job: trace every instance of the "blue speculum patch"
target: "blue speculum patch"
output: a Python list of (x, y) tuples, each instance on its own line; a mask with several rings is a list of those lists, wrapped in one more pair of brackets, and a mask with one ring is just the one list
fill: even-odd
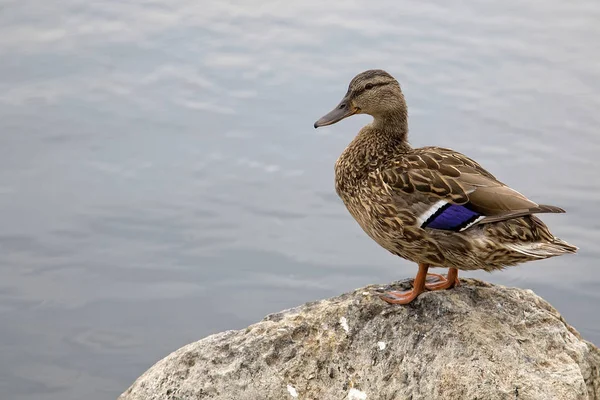
[(480, 214), (462, 205), (446, 204), (438, 210), (423, 224), (423, 228), (427, 227), (430, 228), (446, 230), (460, 230), (478, 218)]

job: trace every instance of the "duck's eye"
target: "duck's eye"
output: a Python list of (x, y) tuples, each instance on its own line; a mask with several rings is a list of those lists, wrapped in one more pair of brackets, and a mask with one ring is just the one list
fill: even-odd
[(372, 89), (375, 86), (371, 83), (367, 83), (365, 86), (365, 89), (368, 90)]

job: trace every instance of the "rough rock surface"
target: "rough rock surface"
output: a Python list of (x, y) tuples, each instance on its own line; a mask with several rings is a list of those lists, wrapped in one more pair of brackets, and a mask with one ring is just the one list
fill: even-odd
[[(425, 293), (408, 306), (390, 306), (377, 297), (380, 287), (370, 286), (333, 298), (315, 302), (268, 316), (262, 321), (243, 330), (219, 333), (181, 348), (157, 363), (139, 378), (119, 399), (124, 400), (186, 400), (209, 399), (230, 400), (334, 399), (338, 400), (401, 399), (600, 399), (600, 351), (592, 344), (583, 340), (552, 306), (531, 291), (491, 285), (475, 280), (461, 280), (462, 286), (453, 290)], [(390, 285), (407, 289), (407, 281)]]

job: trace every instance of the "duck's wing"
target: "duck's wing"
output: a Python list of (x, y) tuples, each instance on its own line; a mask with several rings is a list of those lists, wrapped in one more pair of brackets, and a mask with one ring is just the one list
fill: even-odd
[(498, 180), (475, 161), (462, 154), (449, 149), (434, 147), (427, 147), (418, 149), (396, 161), (390, 166), (377, 172), (377, 177), (386, 190), (396, 193), (398, 200), (411, 208), (422, 228), (462, 231), (475, 225), (505, 220), (537, 213), (564, 213), (563, 209), (553, 206), (537, 204)]

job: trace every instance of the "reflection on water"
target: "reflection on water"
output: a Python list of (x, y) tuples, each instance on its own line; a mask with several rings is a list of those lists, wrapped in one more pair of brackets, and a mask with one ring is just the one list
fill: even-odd
[(415, 266), (387, 254), (361, 232), (333, 191), (333, 162), (367, 118), (362, 115), (321, 131), (312, 130), (312, 122), (338, 102), (350, 78), (366, 68), (385, 68), (400, 80), (409, 103), (412, 144), (451, 146), (475, 158), (504, 181), (536, 201), (565, 207), (569, 214), (543, 216), (557, 235), (581, 247), (579, 255), (532, 263), (496, 274), (466, 274), (502, 284), (531, 288), (552, 302), (587, 338), (600, 344), (600, 322), (591, 306), (598, 301), (600, 280), (594, 272), (598, 256), (600, 184), (598, 180), (600, 81), (600, 6), (595, 1), (528, 3), (516, 1), (446, 6), (445, 2), (387, 1), (366, 7), (364, 2), (286, 2), (110, 1), (62, 0), (46, 4), (11, 1), (0, 16), (0, 263), (0, 392), (14, 400), (95, 399), (114, 398), (155, 361), (182, 345), (221, 330), (243, 327), (271, 312), (375, 282), (385, 282), (414, 275)]

